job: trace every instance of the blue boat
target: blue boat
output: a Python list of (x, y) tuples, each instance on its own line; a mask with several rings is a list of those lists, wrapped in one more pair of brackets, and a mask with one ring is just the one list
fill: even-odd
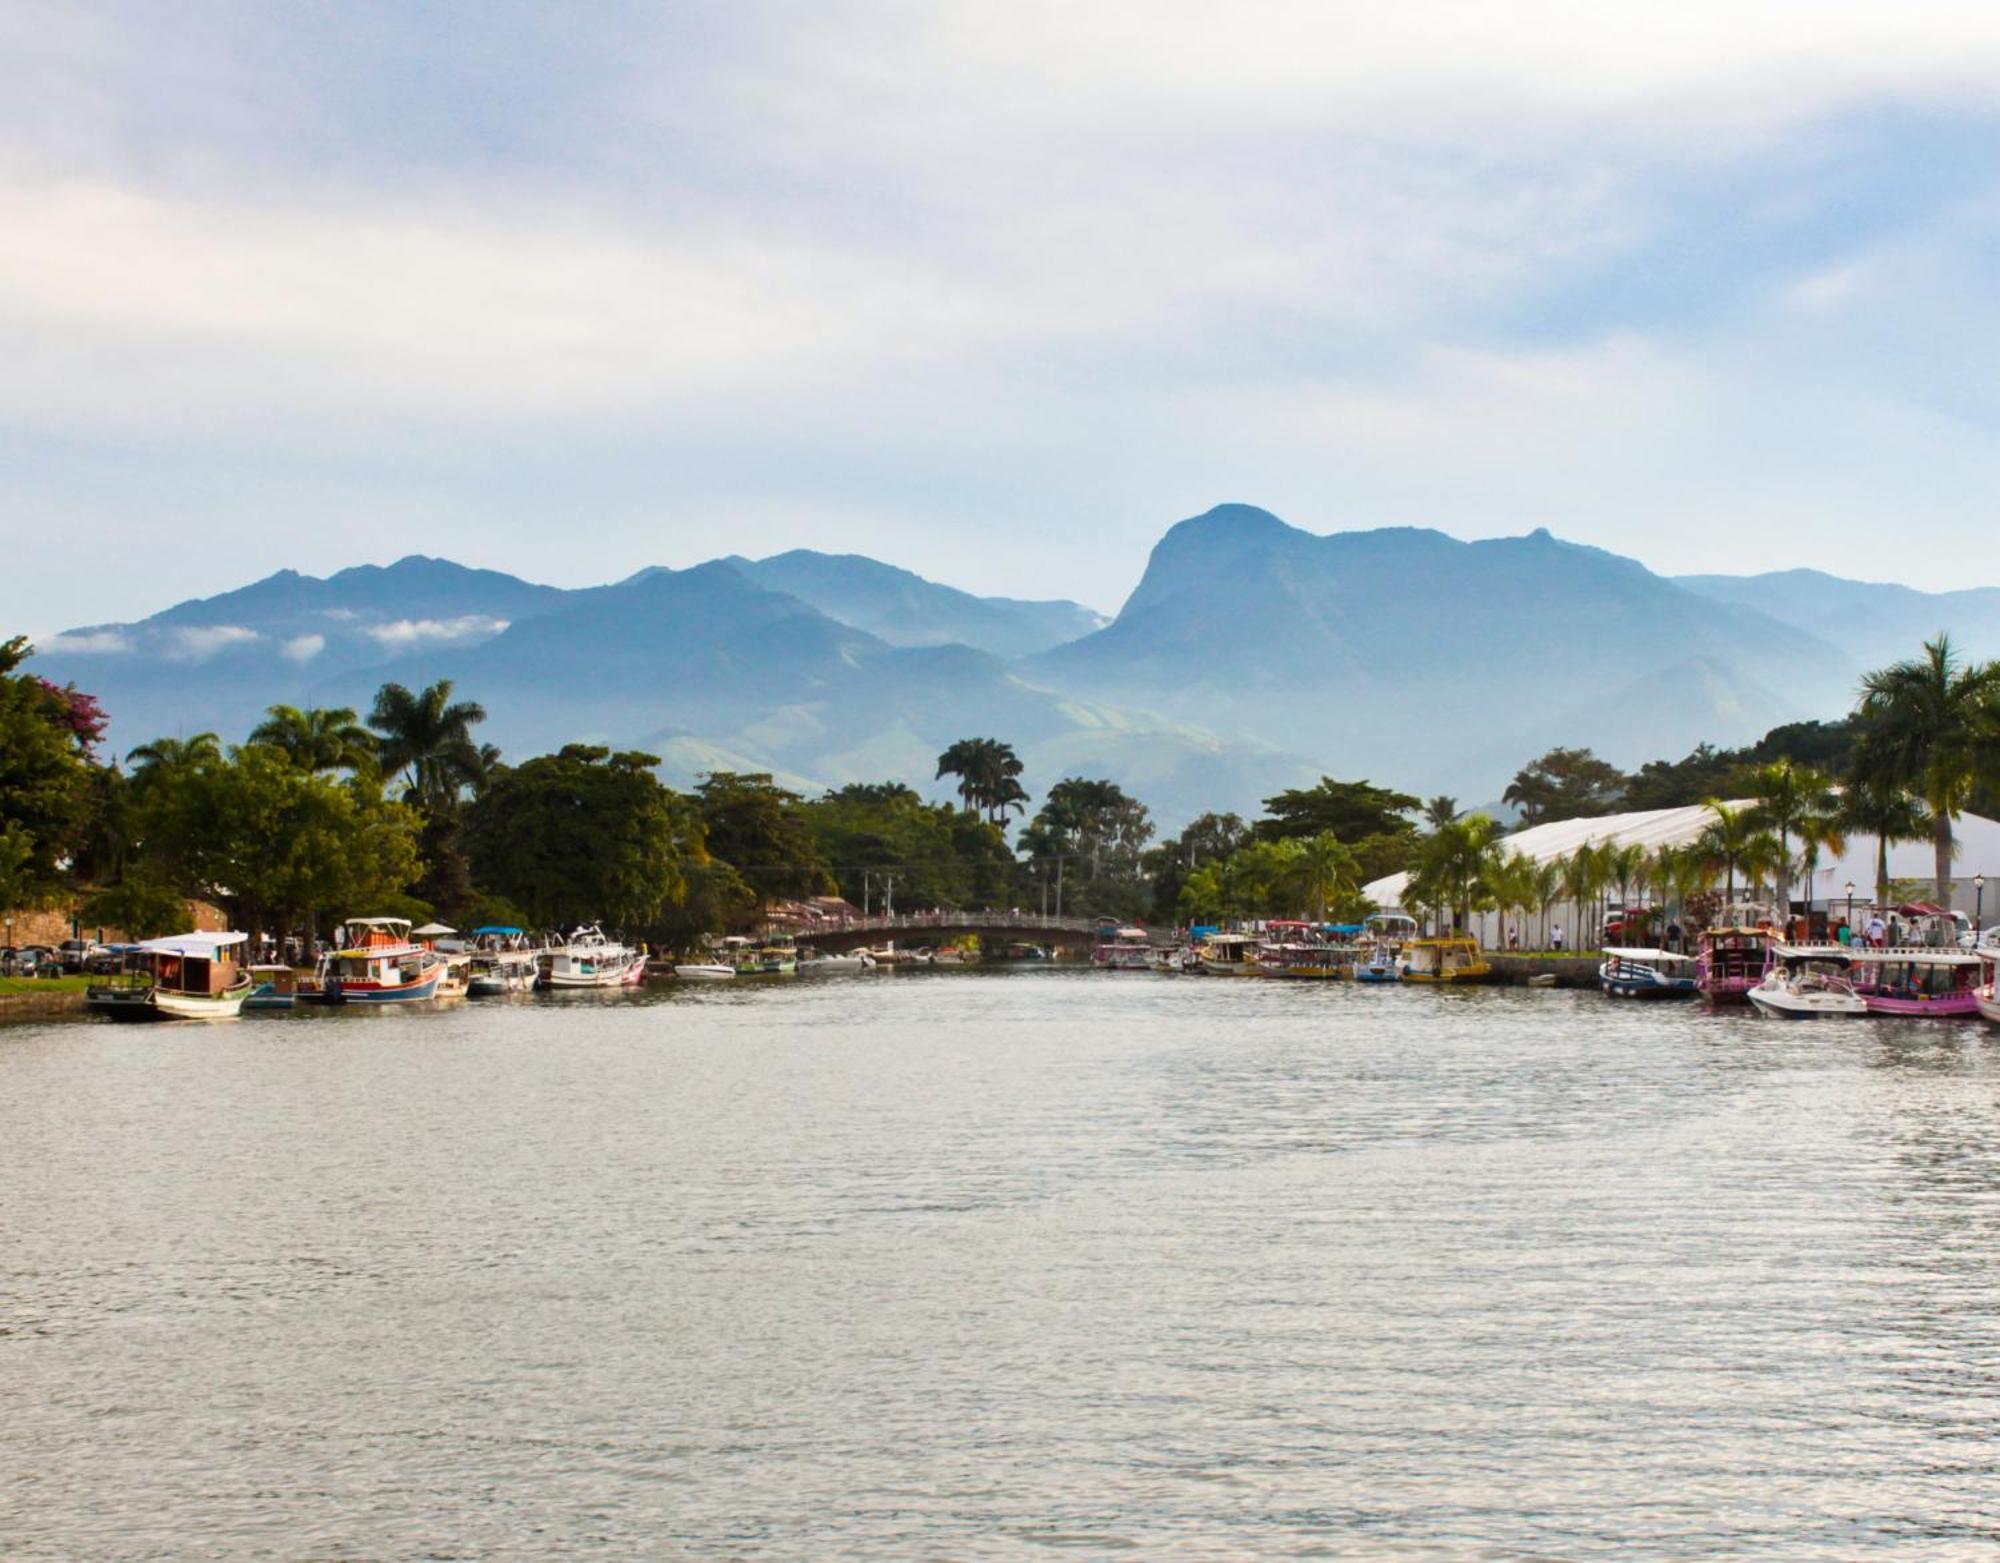
[(1600, 985), (1608, 996), (1631, 998), (1693, 998), (1698, 990), (1694, 971), (1695, 956), (1655, 948), (1606, 947), (1599, 969)]
[(288, 965), (279, 964), (263, 965), (252, 965), (248, 970), (255, 985), (243, 1001), (243, 1011), (288, 1012), (294, 1008), (297, 996), (297, 972)]

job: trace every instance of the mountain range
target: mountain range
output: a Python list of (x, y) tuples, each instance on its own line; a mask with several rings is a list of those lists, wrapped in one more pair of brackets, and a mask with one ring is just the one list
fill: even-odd
[(766, 769), (801, 789), (896, 777), (933, 792), (935, 756), (955, 738), (988, 735), (1014, 743), (1034, 794), (1067, 774), (1107, 775), (1147, 801), (1167, 826), (1210, 807), (1253, 812), (1262, 797), (1329, 772), (1427, 791), (1494, 797), (1520, 764), (1555, 743), (1584, 744), (1622, 764), (1753, 738), (1778, 722), (1845, 711), (1863, 665), (1914, 652), (1921, 637), (1948, 628), (1969, 648), (2000, 647), (2000, 590), (1928, 594), (1816, 575), (1666, 578), (1614, 554), (1536, 533), (1471, 543), (1413, 527), (1313, 535), (1252, 506), (1224, 505), (1169, 528), (1114, 619), (1072, 602), (979, 597), (868, 558), (800, 550), (757, 561), (733, 556), (683, 570), (651, 568), (611, 585), (565, 591), (421, 556), (316, 578), (290, 571), (132, 623), (80, 627), (44, 641), (34, 665), (45, 676), (93, 691), (113, 714), (115, 745), (206, 729), (237, 737), (273, 702), (367, 707), (380, 683), (449, 679), (490, 713), (481, 735), (517, 755), (587, 740), (648, 749), (676, 785), (710, 769)]

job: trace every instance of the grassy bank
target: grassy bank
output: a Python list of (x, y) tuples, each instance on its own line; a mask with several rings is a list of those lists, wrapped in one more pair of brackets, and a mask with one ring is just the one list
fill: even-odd
[(0, 996), (31, 994), (84, 993), (92, 979), (82, 974), (53, 978), (23, 977), (0, 977)]

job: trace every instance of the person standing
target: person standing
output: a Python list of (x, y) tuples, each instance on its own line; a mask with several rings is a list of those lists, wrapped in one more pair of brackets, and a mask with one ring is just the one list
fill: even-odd
[(1560, 952), (1564, 946), (1564, 933), (1561, 924), (1556, 924), (1551, 927), (1550, 935), (1551, 947), (1554, 951)]

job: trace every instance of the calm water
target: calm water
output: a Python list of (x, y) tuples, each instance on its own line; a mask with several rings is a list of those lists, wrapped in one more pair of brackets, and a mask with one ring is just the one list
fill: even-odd
[(1032, 972), (877, 976), (417, 1013), (265, 1018), (209, 1030), (68, 1025), (0, 1030), (0, 1556), (50, 1557), (990, 1556), (1142, 1548), (1183, 1556), (1973, 1555), (2000, 1543), (2000, 1033), (1939, 1023), (1796, 1026), (1561, 993), (1398, 991)]

